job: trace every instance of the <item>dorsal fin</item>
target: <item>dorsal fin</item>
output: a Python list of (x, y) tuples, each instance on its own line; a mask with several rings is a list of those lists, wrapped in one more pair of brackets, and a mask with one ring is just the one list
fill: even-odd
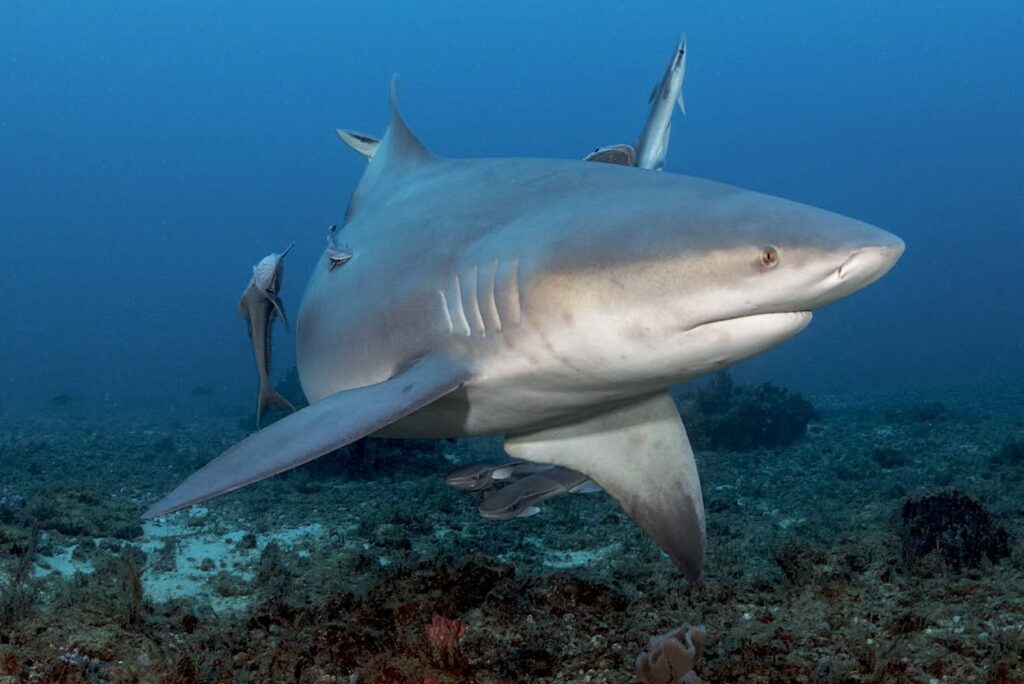
[(378, 154), (385, 153), (389, 156), (391, 164), (420, 164), (433, 160), (434, 156), (418, 139), (407, 126), (400, 112), (398, 104), (398, 74), (392, 76), (390, 87), (390, 125), (382, 141)]
[(390, 105), (391, 115), (389, 127), (372, 157), (352, 197), (346, 216), (346, 221), (358, 210), (358, 206), (381, 180), (407, 172), (432, 161), (436, 158), (418, 139), (407, 126), (399, 111), (397, 98), (398, 78), (397, 74), (392, 77), (390, 89)]

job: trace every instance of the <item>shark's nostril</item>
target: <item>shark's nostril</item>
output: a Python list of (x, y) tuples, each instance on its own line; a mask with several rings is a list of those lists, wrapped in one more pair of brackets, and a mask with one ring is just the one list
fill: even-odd
[(855, 252), (844, 261), (835, 272), (838, 279), (842, 280), (847, 277), (850, 273), (856, 270), (858, 261), (863, 261), (862, 255), (863, 251), (859, 250)]
[(838, 268), (835, 273), (838, 280), (844, 280), (850, 278), (858, 278), (864, 281), (865, 285), (875, 280), (883, 275), (892, 267), (902, 254), (904, 248), (903, 241), (899, 240), (891, 244), (861, 248), (852, 253)]

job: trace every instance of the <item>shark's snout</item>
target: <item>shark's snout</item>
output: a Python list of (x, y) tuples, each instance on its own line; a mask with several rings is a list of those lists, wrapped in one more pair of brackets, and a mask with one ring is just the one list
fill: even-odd
[(904, 252), (905, 244), (901, 239), (891, 234), (880, 231), (881, 237), (872, 244), (856, 248), (846, 258), (826, 279), (824, 295), (814, 303), (815, 308), (831, 303), (863, 288), (885, 275), (895, 264)]
[(885, 244), (860, 248), (853, 252), (836, 271), (835, 275), (838, 280), (854, 279), (862, 286), (874, 281), (889, 271), (904, 252), (905, 244), (901, 239), (895, 236), (888, 236), (892, 239)]

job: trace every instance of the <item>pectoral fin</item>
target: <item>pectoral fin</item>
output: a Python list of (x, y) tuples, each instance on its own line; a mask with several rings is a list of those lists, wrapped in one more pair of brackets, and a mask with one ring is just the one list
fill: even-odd
[(336, 393), (280, 420), (239, 442), (189, 477), (174, 490), (145, 512), (144, 518), (156, 517), (223, 494), (304, 464), (367, 435), (375, 432), (449, 393), (471, 377), (470, 372), (460, 363), (442, 357), (425, 357), (404, 371), (381, 383)]
[(551, 463), (583, 473), (607, 491), (671, 558), (692, 584), (700, 578), (704, 561), (705, 543), (704, 509), (698, 474), (692, 450), (674, 402), (665, 392), (629, 405), (578, 422), (533, 433), (506, 437), (505, 450), (512, 457), (535, 462)]
[(268, 297), (275, 311), (276, 315), (280, 317), (287, 332), (290, 330), (289, 324), (285, 312), (283, 304), (279, 297), (274, 295)]

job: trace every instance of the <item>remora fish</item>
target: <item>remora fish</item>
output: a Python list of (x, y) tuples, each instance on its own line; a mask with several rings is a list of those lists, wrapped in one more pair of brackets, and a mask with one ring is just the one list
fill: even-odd
[(683, 35), (662, 78), (651, 93), (650, 102), (650, 111), (645, 126), (636, 146), (637, 167), (662, 171), (668, 150), (673, 110), (676, 103), (685, 115), (685, 110), (681, 90), (685, 75), (686, 57), (686, 39)]
[(657, 170), (662, 171), (668, 149), (674, 103), (678, 103), (681, 111), (685, 112), (681, 91), (685, 75), (686, 53), (686, 39), (683, 35), (662, 78), (651, 93), (649, 114), (642, 133), (635, 147), (627, 144), (620, 144), (597, 148), (582, 160)]
[(349, 130), (341, 129), (335, 129), (338, 137), (350, 147), (368, 160), (372, 159), (379, 145), (380, 140), (373, 136), (367, 134)]
[(446, 484), (460, 491), (481, 491), (493, 487), (496, 481), (510, 480), (540, 472), (555, 467), (551, 465), (532, 463), (515, 459), (508, 459), (497, 463), (478, 463), (467, 466), (449, 474), (446, 478)]
[(272, 387), (269, 378), (271, 356), (272, 326), (275, 316), (280, 316), (287, 328), (287, 320), (278, 293), (281, 287), (283, 272), (283, 257), (292, 249), (293, 243), (283, 252), (270, 254), (259, 261), (253, 268), (253, 275), (239, 302), (238, 313), (247, 323), (259, 379), (257, 410), (257, 428), (259, 428), (264, 411), (271, 409), (294, 411), (292, 404)]
[(502, 434), (509, 457), (573, 469), (606, 490), (694, 583), (702, 574), (705, 544), (704, 509), (694, 456), (668, 387), (755, 355), (797, 334), (811, 321), (812, 312), (874, 282), (891, 268), (905, 249), (899, 237), (856, 220), (797, 203), (693, 177), (639, 172), (622, 166), (547, 159), (439, 159), (425, 148), (399, 115), (393, 81), (391, 124), (351, 198), (345, 232), (353, 257), (343, 268), (331, 270), (326, 253), (313, 270), (300, 311), (296, 336), (299, 377), (311, 405), (246, 438), (200, 469), (144, 514), (152, 518), (203, 501), (306, 463), (364, 436), (443, 437)]
[(505, 520), (532, 516), (540, 511), (539, 504), (545, 500), (563, 494), (600, 492), (598, 487), (584, 475), (568, 469), (554, 466), (515, 482), (503, 488), (483, 500), (478, 509), (482, 517), (491, 520)]

